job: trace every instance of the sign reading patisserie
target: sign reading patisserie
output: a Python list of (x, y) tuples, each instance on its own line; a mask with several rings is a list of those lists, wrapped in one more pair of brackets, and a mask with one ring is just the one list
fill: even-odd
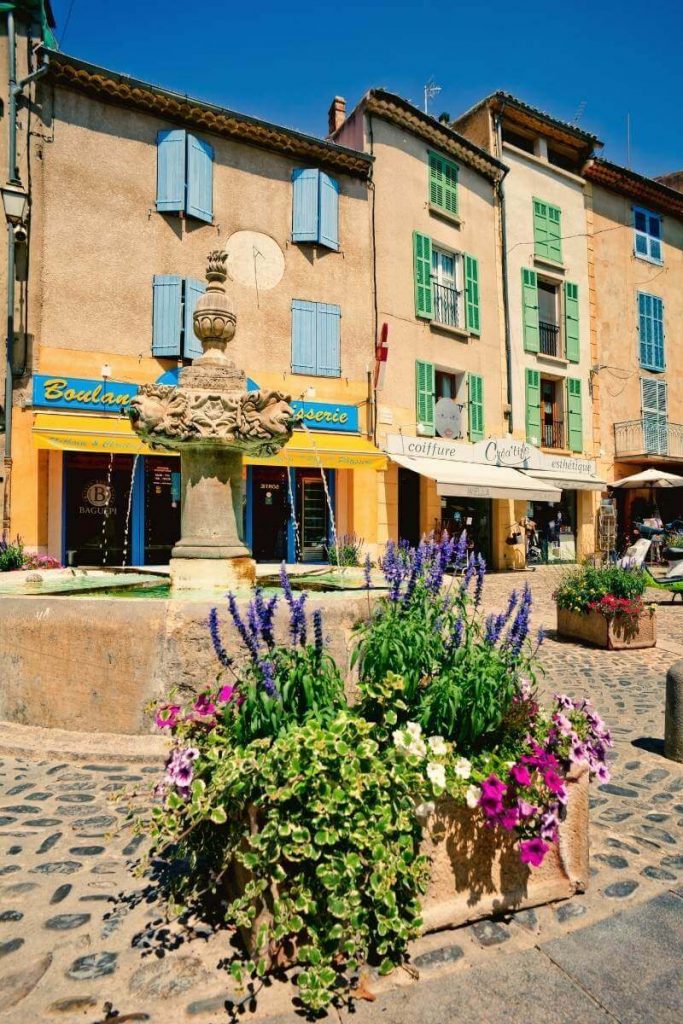
[[(33, 407), (100, 413), (104, 412), (122, 413), (137, 392), (138, 384), (104, 380), (96, 380), (66, 376), (35, 374), (33, 380)], [(359, 413), (356, 405), (305, 401), (292, 401), (296, 424), (311, 430), (359, 433)]]

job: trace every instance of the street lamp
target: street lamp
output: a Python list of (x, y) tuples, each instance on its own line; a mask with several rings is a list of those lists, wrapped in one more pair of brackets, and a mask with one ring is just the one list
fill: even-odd
[(13, 184), (6, 184), (0, 188), (5, 216), (8, 224), (13, 227), (23, 222), (26, 216), (28, 201), (28, 195), (21, 187)]

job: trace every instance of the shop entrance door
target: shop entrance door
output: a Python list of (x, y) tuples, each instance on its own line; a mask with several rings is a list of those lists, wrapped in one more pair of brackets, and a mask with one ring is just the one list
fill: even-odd
[(440, 527), (452, 536), (460, 537), (464, 529), (466, 533), (468, 555), (481, 554), (488, 563), (490, 559), (491, 541), (491, 501), (487, 499), (452, 497), (441, 498), (442, 514)]
[(287, 528), (289, 517), (288, 489), (285, 469), (277, 467), (253, 467), (252, 476), (253, 554), (256, 560), (262, 562), (281, 562), (287, 558)]
[(132, 483), (133, 456), (66, 452), (64, 457), (65, 514), (65, 556), (67, 565), (120, 566), (123, 562), (125, 529)]
[(163, 565), (169, 563), (172, 549), (180, 537), (180, 512), (181, 496), (180, 473), (180, 459), (171, 457), (146, 456), (144, 468), (144, 511), (145, 541), (144, 562), (148, 565)]
[(302, 556), (303, 562), (320, 562), (326, 560), (329, 529), (329, 522), (327, 504), (322, 477), (319, 473), (315, 475), (300, 475), (298, 482), (298, 488), (300, 499), (300, 513)]
[(398, 514), (399, 540), (405, 540), (416, 547), (420, 541), (420, 475), (410, 470), (399, 466), (398, 491)]

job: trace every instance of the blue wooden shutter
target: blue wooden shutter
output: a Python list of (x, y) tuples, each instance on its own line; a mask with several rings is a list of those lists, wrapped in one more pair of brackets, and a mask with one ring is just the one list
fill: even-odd
[(292, 372), (315, 375), (317, 363), (316, 348), (316, 303), (308, 301), (293, 299), (292, 304)]
[(416, 420), (422, 434), (434, 435), (435, 431), (434, 421), (435, 373), (434, 363), (416, 360)]
[(339, 250), (339, 186), (336, 180), (321, 171), (319, 177), (319, 242), (333, 250)]
[(206, 283), (193, 279), (186, 279), (184, 283), (184, 354), (185, 359), (195, 359), (203, 354), (202, 344), (193, 332), (193, 315), (198, 299), (206, 290)]
[(432, 264), (432, 247), (431, 238), (414, 231), (413, 236), (415, 306), (416, 316), (432, 320), (432, 284), (431, 280)]
[(297, 242), (314, 242), (318, 240), (319, 226), (319, 176), (320, 172), (316, 169), (295, 169), (292, 174), (293, 194), (292, 241)]
[(153, 279), (153, 327), (152, 354), (159, 357), (180, 357), (182, 286), (182, 279), (174, 275), (155, 275)]
[(565, 282), (565, 347), (567, 360), (578, 363), (580, 359), (579, 310), (578, 291), (578, 284), (570, 282)]
[(537, 276), (535, 271), (527, 268), (522, 268), (522, 300), (523, 322), (523, 342), (525, 351), (539, 353), (540, 342)]
[(212, 146), (203, 140), (192, 135), (188, 134), (187, 139), (187, 198), (186, 211), (187, 215), (211, 223), (213, 219), (213, 169), (214, 151)]
[(651, 370), (663, 370), (665, 366), (664, 337), (664, 306), (661, 298), (647, 293), (638, 292), (638, 321), (640, 365)]
[(316, 303), (316, 373), (321, 376), (340, 376), (341, 371), (340, 362), (340, 330), (341, 310), (338, 305), (321, 303)]
[(472, 256), (464, 254), (466, 314), (466, 328), (476, 335), (481, 333), (480, 318), (479, 287), (478, 276), (478, 260)]
[(539, 445), (541, 438), (541, 395), (540, 372), (534, 369), (526, 368), (526, 427), (527, 441), (532, 444)]
[(581, 380), (574, 378), (567, 378), (568, 437), (570, 450), (574, 452), (583, 452), (582, 402), (582, 395)]
[(483, 389), (483, 377), (469, 372), (468, 378), (469, 398), (469, 409), (468, 414), (469, 436), (470, 441), (476, 441), (484, 439), (484, 412)]
[(159, 131), (157, 135), (157, 185), (156, 208), (158, 212), (184, 211), (185, 205), (186, 131), (173, 129)]

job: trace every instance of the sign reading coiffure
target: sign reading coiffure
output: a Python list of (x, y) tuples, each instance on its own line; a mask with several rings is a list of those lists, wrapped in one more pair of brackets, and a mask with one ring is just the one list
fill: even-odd
[(463, 462), (527, 470), (536, 470), (561, 473), (588, 478), (594, 476), (596, 471), (596, 461), (569, 456), (549, 454), (526, 442), (507, 438), (491, 438), (472, 444), (452, 442), (442, 438), (420, 437), (391, 433), (387, 438), (386, 450), (388, 454), (396, 454), (416, 458), (439, 459), (456, 462)]

